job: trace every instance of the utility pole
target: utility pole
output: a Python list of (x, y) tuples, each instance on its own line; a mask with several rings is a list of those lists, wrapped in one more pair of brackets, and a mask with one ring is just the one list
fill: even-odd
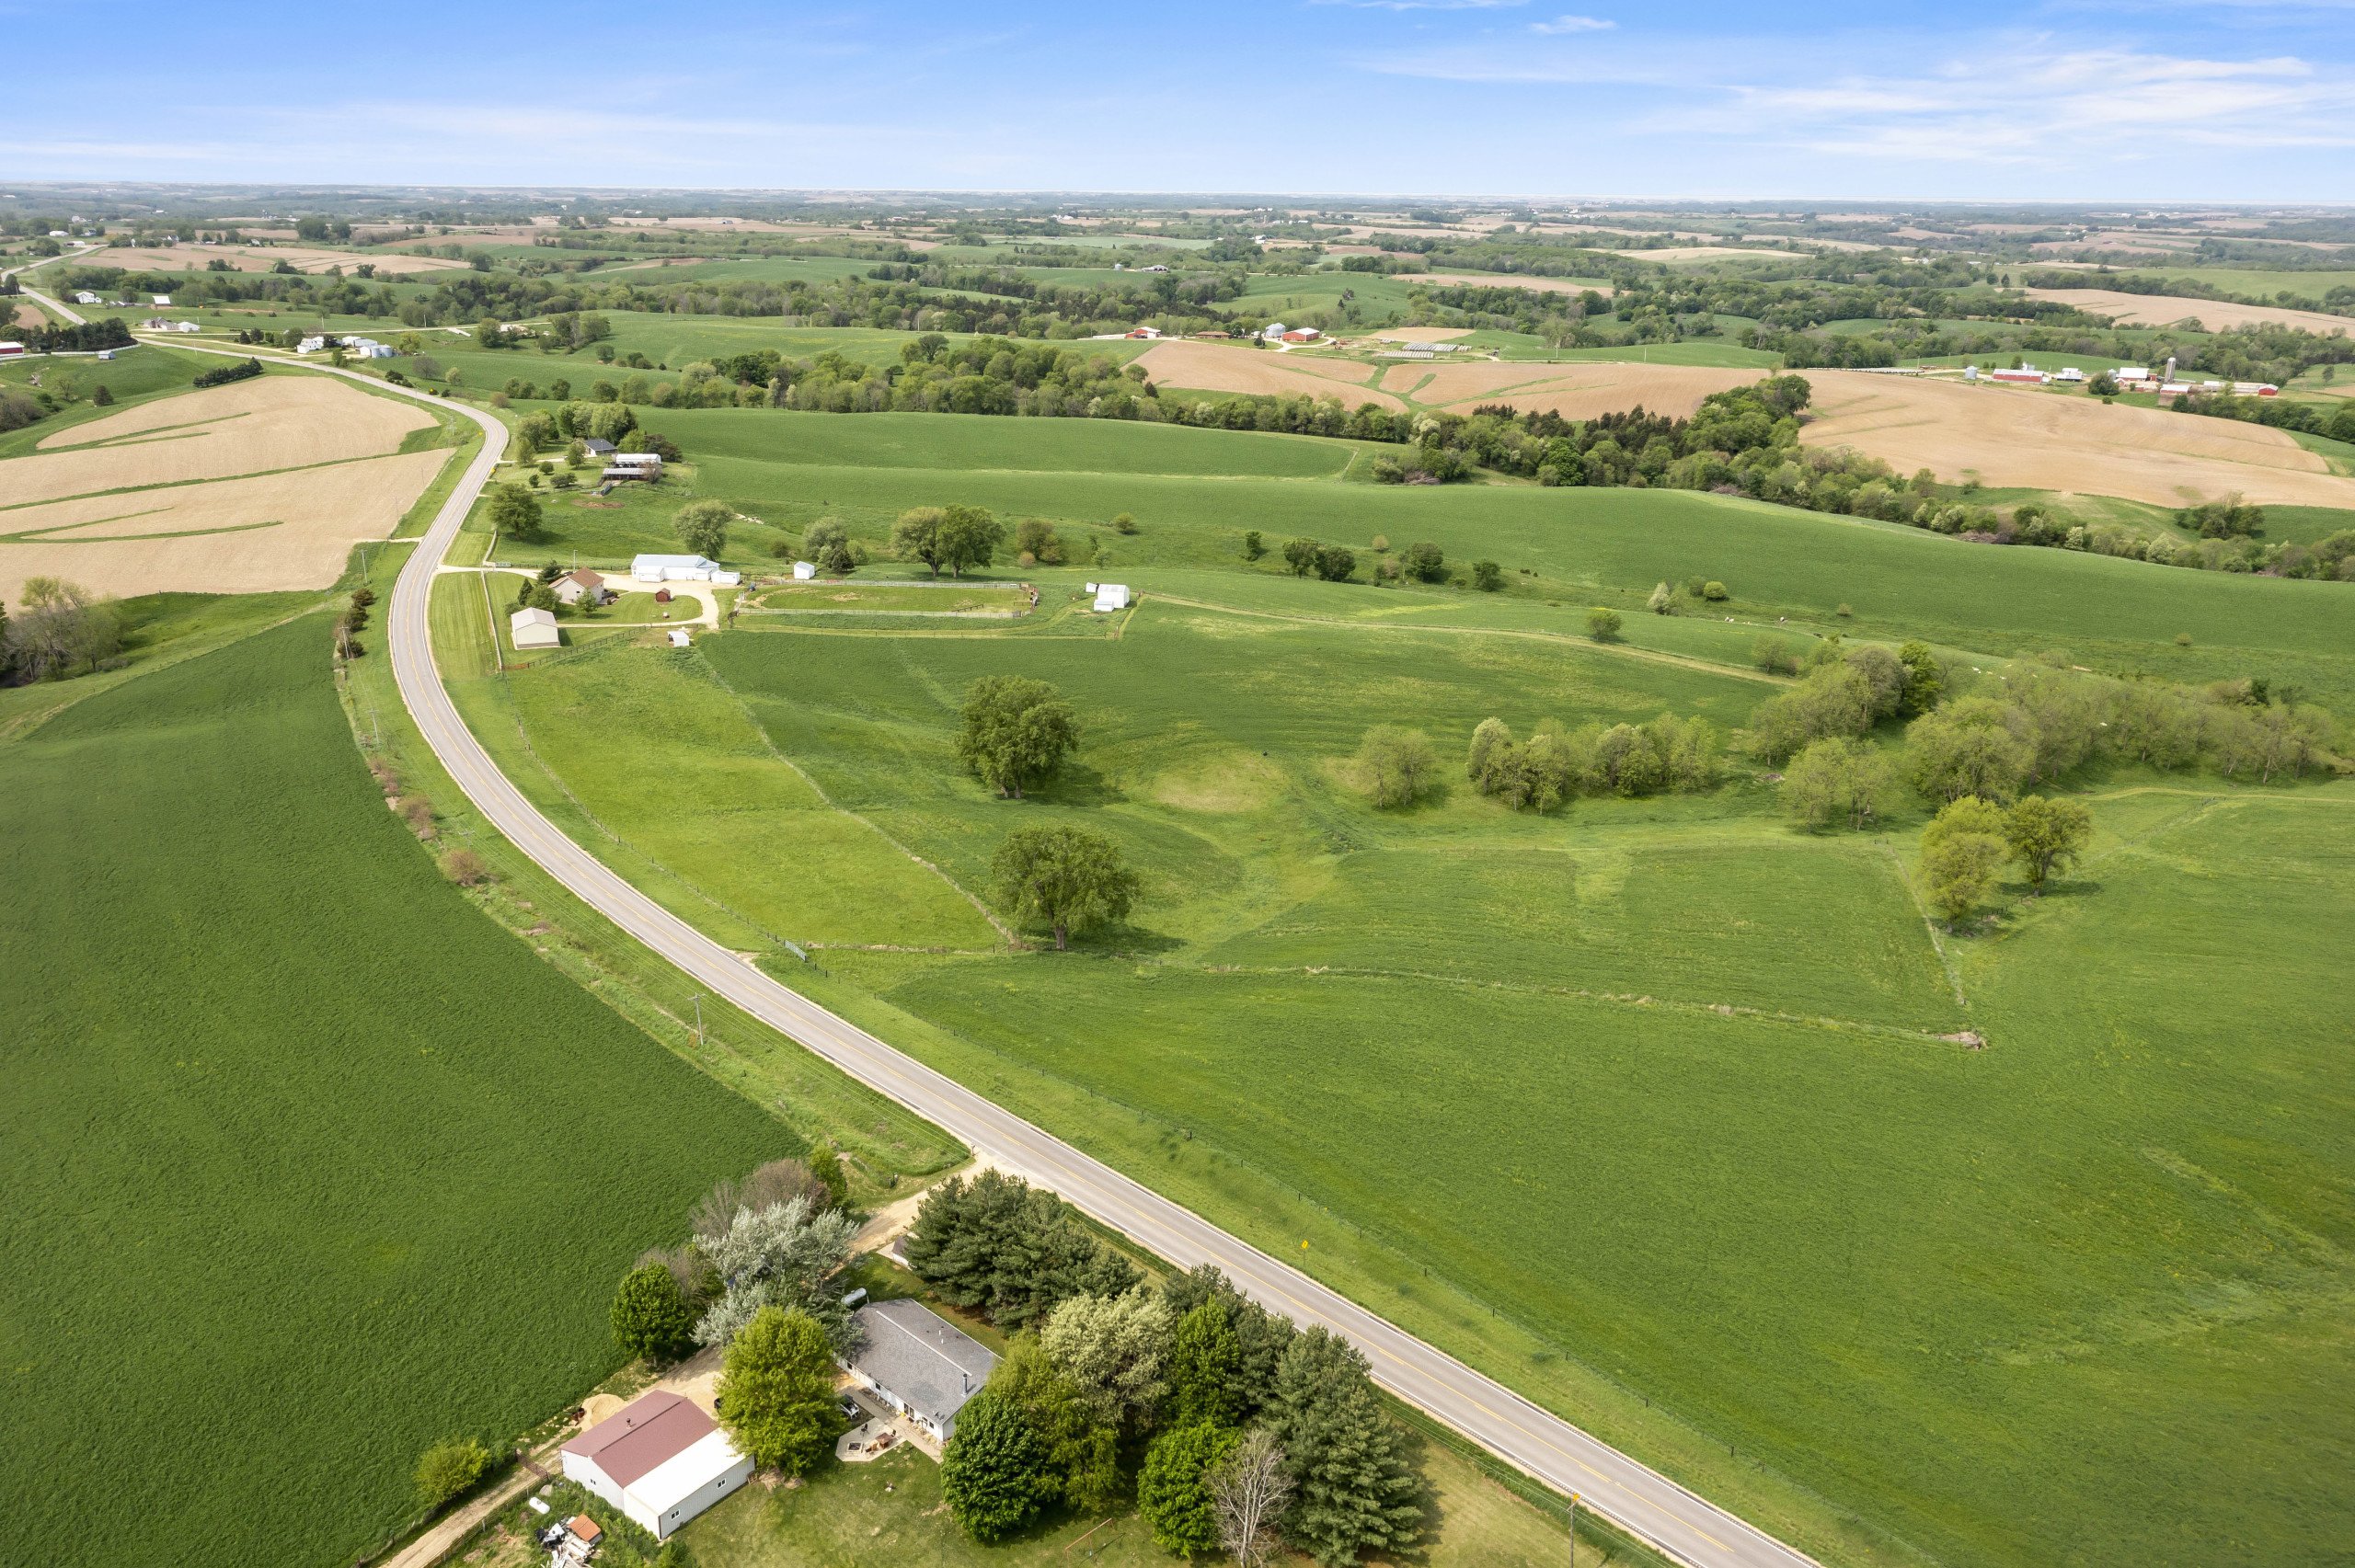
[(704, 1043), (704, 1027), (700, 1011), (700, 992), (692, 999), (695, 1013), (695, 1022), (696, 1041), (699, 1050)]
[(1569, 1518), (1570, 1559), (1571, 1568), (1576, 1568), (1577, 1556), (1576, 1522), (1580, 1494), (1574, 1492), (1569, 1496)]

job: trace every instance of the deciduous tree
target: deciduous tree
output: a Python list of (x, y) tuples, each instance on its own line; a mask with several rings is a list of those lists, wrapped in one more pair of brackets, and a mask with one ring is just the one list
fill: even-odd
[(502, 484), (490, 486), (488, 518), (500, 534), (518, 542), (532, 543), (544, 537), (545, 530), (541, 502), (526, 489), (519, 486)]
[(1165, 1368), (1175, 1322), (1166, 1305), (1157, 1295), (1140, 1288), (1116, 1297), (1075, 1296), (1053, 1309), (1041, 1330), (1040, 1343), (1049, 1359), (1071, 1379), (1099, 1417), (1132, 1434), (1145, 1432), (1166, 1390)]
[(715, 560), (720, 559), (725, 548), (729, 528), (734, 517), (733, 509), (722, 501), (706, 499), (691, 502), (673, 514), (673, 529), (680, 540), (695, 554)]
[(2031, 888), (2039, 894), (2051, 874), (2074, 864), (2082, 854), (2091, 834), (2091, 812), (2082, 804), (2073, 800), (2032, 795), (2018, 800), (2005, 816), (2004, 836), (2014, 856), (2028, 876)]
[(2035, 754), (2026, 718), (2008, 704), (1986, 698), (1967, 696), (1916, 719), (1908, 727), (1905, 768), (1909, 779), (1924, 796), (1949, 802), (1969, 795), (2000, 802), (2011, 799), (2027, 778)]
[(1215, 1553), (1222, 1548), (1219, 1512), (1209, 1483), (1212, 1471), (1225, 1462), (1241, 1444), (1240, 1435), (1217, 1424), (1206, 1422), (1175, 1428), (1163, 1436), (1151, 1448), (1139, 1475), (1138, 1509), (1150, 1526), (1156, 1544), (1173, 1554), (1189, 1560)]
[(954, 1433), (944, 1450), (940, 1471), (944, 1495), (959, 1525), (976, 1541), (991, 1545), (1027, 1528), (1052, 1494), (1045, 1447), (1022, 1409), (993, 1383), (987, 1384), (959, 1410)]
[(1117, 844), (1103, 837), (1074, 827), (1022, 829), (1007, 838), (994, 858), (993, 873), (1001, 903), (1021, 922), (1042, 921), (1051, 927), (1058, 952), (1066, 949), (1069, 930), (1126, 919), (1138, 890), (1138, 877), (1125, 867)]
[(1246, 1435), (1233, 1453), (1209, 1470), (1207, 1482), (1217, 1521), (1221, 1544), (1240, 1568), (1259, 1568), (1277, 1549), (1276, 1523), (1283, 1517), (1292, 1500), (1292, 1485), (1286, 1454), (1269, 1430), (1260, 1428)]
[(673, 1360), (694, 1349), (695, 1315), (672, 1270), (660, 1262), (646, 1262), (632, 1268), (621, 1280), (609, 1313), (615, 1340), (626, 1355), (659, 1362)]
[(1390, 725), (1374, 726), (1366, 732), (1354, 759), (1365, 790), (1376, 807), (1393, 808), (1411, 805), (1428, 796), (1439, 784), (1439, 760), (1427, 736), (1420, 731)]
[(982, 781), (997, 789), (1002, 798), (1022, 798), (1025, 788), (1051, 776), (1078, 744), (1079, 727), (1070, 706), (1049, 684), (1021, 676), (983, 677), (969, 686), (962, 707), (957, 748), (960, 759)]
[(488, 1448), (476, 1436), (444, 1438), (425, 1449), (414, 1474), (418, 1499), (429, 1512), (436, 1511), (474, 1488), (488, 1470), (492, 1457)]
[(798, 1476), (827, 1453), (847, 1424), (833, 1391), (833, 1346), (824, 1328), (807, 1312), (767, 1306), (756, 1313), (729, 1345), (715, 1400), (719, 1420), (738, 1447), (756, 1466)]
[(1809, 830), (1820, 830), (1841, 820), (1860, 830), (1885, 804), (1893, 784), (1894, 771), (1884, 752), (1869, 743), (1841, 736), (1810, 742), (1787, 766), (1778, 793), (1786, 810)]

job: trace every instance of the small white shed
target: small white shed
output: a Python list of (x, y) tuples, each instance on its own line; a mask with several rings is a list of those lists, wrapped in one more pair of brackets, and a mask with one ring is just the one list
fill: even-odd
[(817, 568), (814, 564), (807, 561), (796, 561), (793, 566), (793, 578), (798, 581), (811, 580), (817, 576)]
[(517, 649), (553, 647), (560, 646), (561, 640), (555, 613), (546, 610), (534, 607), (517, 611), (511, 617), (511, 638)]
[(691, 644), (690, 633), (684, 628), (671, 628), (666, 634), (671, 647), (681, 648), (688, 647)]
[(1126, 585), (1109, 583), (1095, 584), (1096, 596), (1093, 606), (1095, 612), (1109, 613), (1128, 608), (1131, 601), (1130, 591)]

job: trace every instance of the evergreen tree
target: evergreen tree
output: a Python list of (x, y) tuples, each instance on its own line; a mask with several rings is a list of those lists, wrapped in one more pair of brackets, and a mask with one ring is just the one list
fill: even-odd
[(1405, 1548), (1419, 1536), (1423, 1521), (1420, 1481), (1407, 1459), (1404, 1437), (1384, 1412), (1361, 1356), (1350, 1345), (1320, 1327), (1300, 1333), (1283, 1356), (1267, 1413), (1268, 1429), (1287, 1455), (1296, 1494), (1282, 1524), (1286, 1538), (1329, 1568), (1353, 1562), (1365, 1551)]
[(824, 1328), (808, 1313), (771, 1306), (761, 1309), (729, 1345), (716, 1399), (719, 1417), (739, 1448), (758, 1465), (798, 1476), (825, 1455), (847, 1424), (833, 1393), (833, 1346)]
[(985, 1172), (970, 1181), (957, 1177), (938, 1185), (927, 1196), (904, 1248), (912, 1268), (955, 1305), (980, 1310), (1003, 1327), (1019, 1329), (1063, 1300), (1079, 1294), (1119, 1295), (1140, 1282), (1135, 1270), (1096, 1241), (1052, 1195), (994, 1172)]
[(1164, 1281), (1163, 1297), (1181, 1323), (1203, 1304), (1215, 1303), (1236, 1337), (1237, 1357), (1234, 1377), (1228, 1387), (1235, 1404), (1234, 1425), (1242, 1425), (1258, 1413), (1275, 1386), (1279, 1366), (1298, 1332), (1291, 1321), (1242, 1296), (1216, 1266), (1205, 1265)]
[(1152, 1528), (1156, 1545), (1186, 1559), (1218, 1553), (1221, 1544), (1218, 1516), (1208, 1482), (1208, 1472), (1229, 1457), (1240, 1443), (1240, 1434), (1214, 1423), (1207, 1422), (1177, 1428), (1164, 1435), (1150, 1449), (1139, 1476), (1138, 1508)]
[(1021, 1407), (1003, 1392), (994, 1379), (970, 1400), (959, 1413), (955, 1432), (945, 1448), (940, 1468), (943, 1492), (954, 1516), (971, 1539), (987, 1545), (1003, 1539), (1029, 1525), (1051, 1493), (1045, 1448)]

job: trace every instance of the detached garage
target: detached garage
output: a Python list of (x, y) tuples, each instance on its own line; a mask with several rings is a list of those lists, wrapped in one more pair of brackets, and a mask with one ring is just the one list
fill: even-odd
[(753, 1467), (706, 1413), (680, 1394), (657, 1391), (646, 1394), (562, 1447), (563, 1474), (615, 1507), (661, 1539), (747, 1482)]

